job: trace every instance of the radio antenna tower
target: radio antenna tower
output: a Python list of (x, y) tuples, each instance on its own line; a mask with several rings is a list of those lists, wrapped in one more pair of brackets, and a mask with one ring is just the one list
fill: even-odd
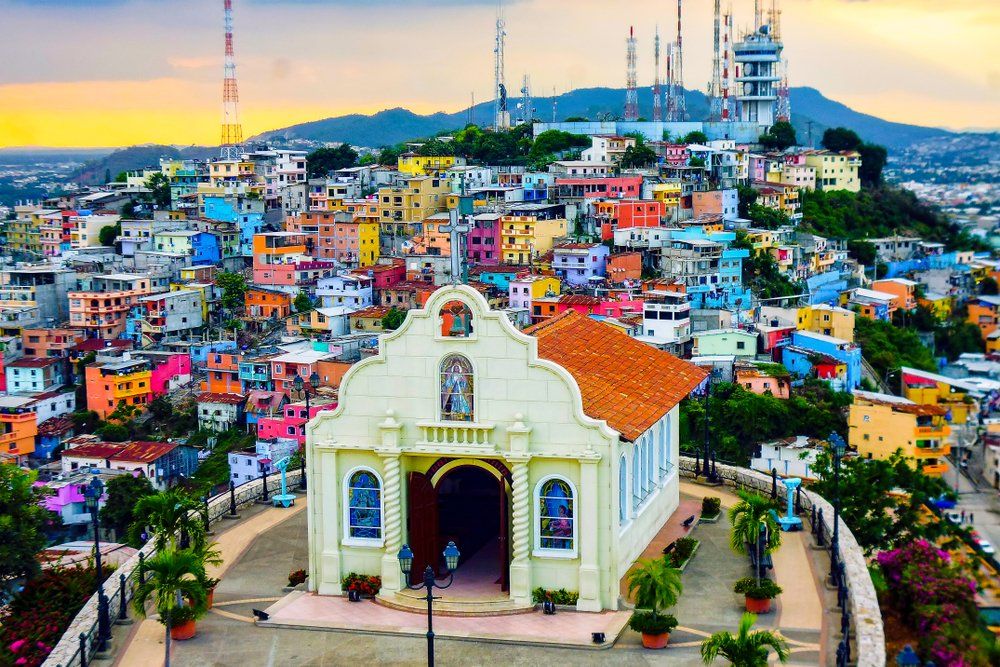
[(653, 90), (653, 122), (659, 122), (663, 120), (662, 93), (660, 74), (660, 36), (657, 25), (654, 40), (654, 61), (655, 74)]
[(624, 121), (634, 121), (638, 120), (639, 114), (638, 110), (637, 79), (636, 65), (637, 61), (636, 50), (636, 39), (634, 35), (634, 27), (630, 27), (630, 32), (627, 42), (627, 86), (624, 116)]
[[(776, 117), (777, 121), (790, 122), (791, 117), (790, 94), (788, 75), (788, 60), (783, 54), (779, 66), (782, 78), (778, 85), (776, 109)], [(777, 4), (777, 0), (772, 0), (772, 5), (769, 15), (771, 37), (776, 42), (781, 43), (781, 17), (782, 11)]]
[(676, 52), (675, 80), (676, 88), (676, 121), (684, 121), (688, 120), (688, 115), (686, 109), (683, 70), (683, 53), (682, 30), (682, 0), (677, 0), (677, 29)]
[(532, 123), (534, 110), (530, 89), (530, 77), (526, 73), (523, 77), (521, 92), (522, 97), (520, 105), (520, 119), (521, 123)]
[(665, 121), (672, 122), (676, 120), (675, 88), (674, 83), (674, 66), (675, 44), (669, 43), (666, 48), (666, 90), (665, 92), (666, 98)]
[(503, 0), (498, 0), (495, 43), (495, 106), (494, 131), (506, 130), (510, 128), (510, 119), (507, 104), (507, 93), (505, 75), (504, 53), (506, 36)]
[(721, 71), (722, 67), (721, 62), (722, 57), (721, 48), (721, 0), (715, 0), (714, 5), (713, 40), (712, 80), (709, 86), (710, 106), (709, 121), (718, 121), (722, 119), (723, 111)]
[(558, 100), (555, 86), (553, 86), (552, 103), (552, 122), (555, 123), (557, 122), (557, 118)]
[(730, 95), (733, 84), (734, 67), (732, 53), (733, 27), (733, 19), (731, 6), (724, 17), (724, 24), (725, 28), (723, 38), (722, 68), (721, 93), (722, 97), (721, 106), (721, 121), (734, 121), (735, 113)]
[(238, 114), (238, 91), (233, 41), (232, 0), (223, 0), (224, 4), (225, 24), (225, 52), (223, 102), (223, 119), (221, 131), (221, 142), (220, 157), (225, 160), (236, 160), (240, 158), (241, 146), (243, 142), (242, 129)]

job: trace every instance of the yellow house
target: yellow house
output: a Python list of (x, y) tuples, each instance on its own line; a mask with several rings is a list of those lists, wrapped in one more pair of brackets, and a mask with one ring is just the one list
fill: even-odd
[(209, 171), (210, 185), (213, 187), (218, 187), (229, 182), (251, 180), (256, 180), (255, 175), (255, 164), (253, 161), (233, 160), (220, 160), (209, 163)]
[(680, 203), (682, 193), (682, 189), (680, 181), (671, 181), (671, 182), (652, 184), (652, 196), (655, 201), (661, 202), (664, 206), (665, 211), (664, 215), (668, 220), (677, 218), (676, 212)]
[(397, 168), (400, 173), (405, 176), (423, 176), (434, 175), (447, 170), (459, 164), (459, 159), (454, 156), (422, 156), (411, 152), (400, 155), (398, 159)]
[(854, 151), (836, 152), (821, 150), (815, 150), (804, 153), (806, 165), (813, 168), (816, 174), (816, 188), (820, 190), (847, 190), (853, 192), (859, 192), (861, 187), (859, 173), (861, 162), (860, 154)]
[(568, 222), (563, 218), (540, 220), (533, 216), (504, 216), (501, 220), (501, 250), (503, 263), (523, 265), (529, 263), (533, 257), (546, 253), (553, 248), (555, 239), (563, 237), (567, 234)]
[(965, 424), (971, 415), (975, 415), (977, 411), (976, 402), (968, 395), (969, 386), (963, 380), (951, 378), (920, 370), (902, 367), (902, 384), (903, 396), (917, 404), (926, 405), (937, 405), (945, 408), (951, 414), (946, 416), (952, 424)]
[(951, 316), (954, 305), (954, 297), (933, 292), (927, 292), (922, 296), (918, 297), (917, 302), (921, 305), (929, 309), (938, 319), (944, 320)]
[(946, 408), (936, 405), (922, 405), (893, 395), (859, 391), (855, 390), (854, 401), (849, 410), (849, 443), (860, 455), (877, 459), (886, 459), (898, 449), (927, 475), (942, 476), (949, 468), (946, 458), (950, 451), (949, 437), (951, 430), (945, 419)]
[(408, 177), (404, 186), (381, 188), (378, 193), (379, 220), (383, 232), (407, 233), (412, 234), (416, 225), (432, 215), (446, 210), (448, 196), (451, 192), (448, 179), (427, 176)]
[(821, 304), (799, 308), (797, 315), (797, 330), (805, 330), (838, 338), (849, 341), (854, 343), (855, 313), (847, 309)]
[(747, 230), (746, 229), (747, 239), (752, 245), (755, 251), (766, 251), (775, 246), (776, 238), (774, 231), (765, 229), (752, 228)]

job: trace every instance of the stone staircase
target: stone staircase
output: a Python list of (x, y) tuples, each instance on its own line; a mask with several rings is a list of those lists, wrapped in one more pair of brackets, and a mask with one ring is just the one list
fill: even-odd
[[(497, 616), (530, 613), (534, 611), (534, 605), (517, 604), (508, 598), (477, 599), (473, 598), (450, 598), (445, 596), (434, 600), (433, 611), (435, 615), (468, 617), (477, 616)], [(422, 614), (426, 614), (426, 590), (413, 591), (407, 590), (387, 596), (378, 595), (375, 599), (376, 603), (392, 609)]]

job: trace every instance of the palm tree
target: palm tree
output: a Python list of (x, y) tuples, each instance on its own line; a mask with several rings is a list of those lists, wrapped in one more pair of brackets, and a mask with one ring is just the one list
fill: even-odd
[(192, 550), (163, 551), (146, 560), (143, 565), (146, 580), (136, 588), (133, 600), (133, 606), (137, 615), (145, 618), (147, 602), (151, 601), (166, 629), (166, 665), (169, 667), (171, 622), (178, 608), (189, 607), (192, 619), (205, 613), (207, 606), (207, 593), (204, 584), (206, 577), (202, 556)]
[(742, 616), (736, 636), (727, 631), (715, 633), (701, 644), (701, 655), (705, 664), (711, 664), (720, 656), (727, 660), (735, 667), (767, 667), (769, 651), (773, 650), (781, 663), (787, 662), (789, 655), (787, 642), (776, 633), (764, 630), (750, 631), (756, 621), (756, 615), (746, 613)]
[(659, 610), (674, 606), (683, 590), (680, 570), (670, 566), (664, 558), (640, 560), (628, 575), (629, 592), (635, 601), (637, 608), (652, 610), (654, 616), (658, 614)]
[(202, 508), (198, 502), (174, 488), (163, 492), (142, 498), (136, 503), (133, 513), (134, 521), (130, 528), (130, 539), (137, 543), (142, 543), (141, 535), (148, 529), (152, 531), (157, 551), (175, 550), (181, 537), (185, 536), (196, 546), (201, 546), (205, 539), (205, 531), (200, 512)]
[(773, 505), (770, 499), (755, 493), (738, 491), (741, 501), (732, 507), (729, 512), (729, 518), (732, 524), (731, 547), (736, 553), (744, 555), (748, 553), (748, 545), (756, 551), (760, 542), (762, 532), (766, 531), (767, 538), (763, 554), (755, 553), (758, 565), (755, 574), (758, 584), (761, 578), (760, 563), (764, 555), (771, 553), (780, 546), (781, 539), (780, 526), (772, 513)]

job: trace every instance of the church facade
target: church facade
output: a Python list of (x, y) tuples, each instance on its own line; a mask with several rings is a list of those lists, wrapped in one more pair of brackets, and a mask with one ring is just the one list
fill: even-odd
[(355, 364), (342, 379), (338, 409), (320, 414), (307, 425), (309, 589), (322, 595), (340, 595), (342, 578), (351, 573), (382, 576), (381, 596), (390, 597), (405, 586), (396, 555), (404, 543), (414, 552), (414, 578), (428, 565), (440, 569), (444, 545), (453, 540), (463, 554), (455, 579), (481, 577), (485, 590), (527, 606), (536, 587), (579, 592), (578, 610), (593, 611), (618, 608), (621, 578), (678, 506), (678, 403), (706, 377), (700, 369), (572, 311), (521, 333), (470, 286), (439, 288), (421, 310), (410, 310), (401, 328), (380, 338), (379, 354)]

